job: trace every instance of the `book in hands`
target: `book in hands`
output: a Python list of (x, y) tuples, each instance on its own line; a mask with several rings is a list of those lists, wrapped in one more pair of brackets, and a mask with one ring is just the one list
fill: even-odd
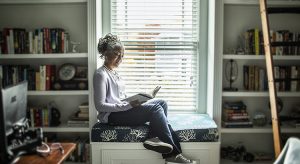
[(160, 90), (161, 86), (157, 86), (151, 93), (139, 93), (132, 96), (128, 97), (124, 99), (121, 100), (124, 101), (130, 102), (134, 101), (137, 101), (141, 103), (147, 102), (149, 100), (155, 98), (156, 95), (159, 90)]

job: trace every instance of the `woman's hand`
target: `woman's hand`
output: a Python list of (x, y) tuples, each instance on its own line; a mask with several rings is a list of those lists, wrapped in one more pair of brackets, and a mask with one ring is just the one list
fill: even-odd
[(132, 107), (137, 107), (141, 105), (141, 104), (138, 100), (134, 100), (134, 101), (129, 102)]

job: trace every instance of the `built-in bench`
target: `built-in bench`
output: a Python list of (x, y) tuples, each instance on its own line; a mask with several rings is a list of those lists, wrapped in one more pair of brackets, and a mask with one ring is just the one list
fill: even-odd
[[(149, 130), (148, 125), (138, 126), (111, 126), (107, 124), (96, 123), (92, 129), (91, 135), (92, 159), (92, 163), (103, 164), (156, 164), (164, 164), (161, 154), (147, 150), (143, 147), (142, 142), (146, 140)], [(183, 152), (186, 156), (198, 161), (198, 164), (215, 164), (219, 163), (219, 154), (220, 144), (217, 126), (213, 120), (207, 114), (170, 114), (167, 118), (180, 139)]]

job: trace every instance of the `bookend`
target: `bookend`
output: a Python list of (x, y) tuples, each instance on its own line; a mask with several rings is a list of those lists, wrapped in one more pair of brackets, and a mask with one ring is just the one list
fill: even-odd
[(51, 118), (52, 116), (50, 124), (51, 127), (55, 127), (59, 126), (61, 122), (60, 119), (61, 115), (59, 110), (55, 107), (51, 107)]
[(224, 90), (225, 91), (238, 91), (238, 88), (232, 87), (232, 83), (237, 80), (238, 74), (238, 69), (237, 62), (235, 60), (231, 59), (226, 63), (225, 68), (225, 77), (227, 81), (228, 79), (229, 83), (229, 87), (225, 87)]

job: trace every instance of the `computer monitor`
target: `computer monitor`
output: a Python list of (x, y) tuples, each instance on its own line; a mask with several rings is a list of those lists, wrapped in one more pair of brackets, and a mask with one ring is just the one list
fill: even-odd
[(7, 137), (13, 133), (13, 130), (14, 126), (19, 125), (25, 124), (26, 120), (27, 102), (27, 88), (28, 84), (27, 81), (25, 81), (13, 86), (9, 86), (5, 88), (1, 89), (0, 100), (0, 130), (1, 128), (0, 137), (0, 163), (5, 162), (9, 159), (7, 159), (8, 153), (8, 142)]
[(13, 126), (19, 124), (23, 124), (26, 119), (27, 103), (27, 85), (28, 85), (26, 81), (25, 81), (13, 86), (12, 86), (2, 89), (1, 94), (1, 99), (2, 107), (4, 115), (5, 125), (5, 133), (6, 135), (10, 135), (13, 131)]

